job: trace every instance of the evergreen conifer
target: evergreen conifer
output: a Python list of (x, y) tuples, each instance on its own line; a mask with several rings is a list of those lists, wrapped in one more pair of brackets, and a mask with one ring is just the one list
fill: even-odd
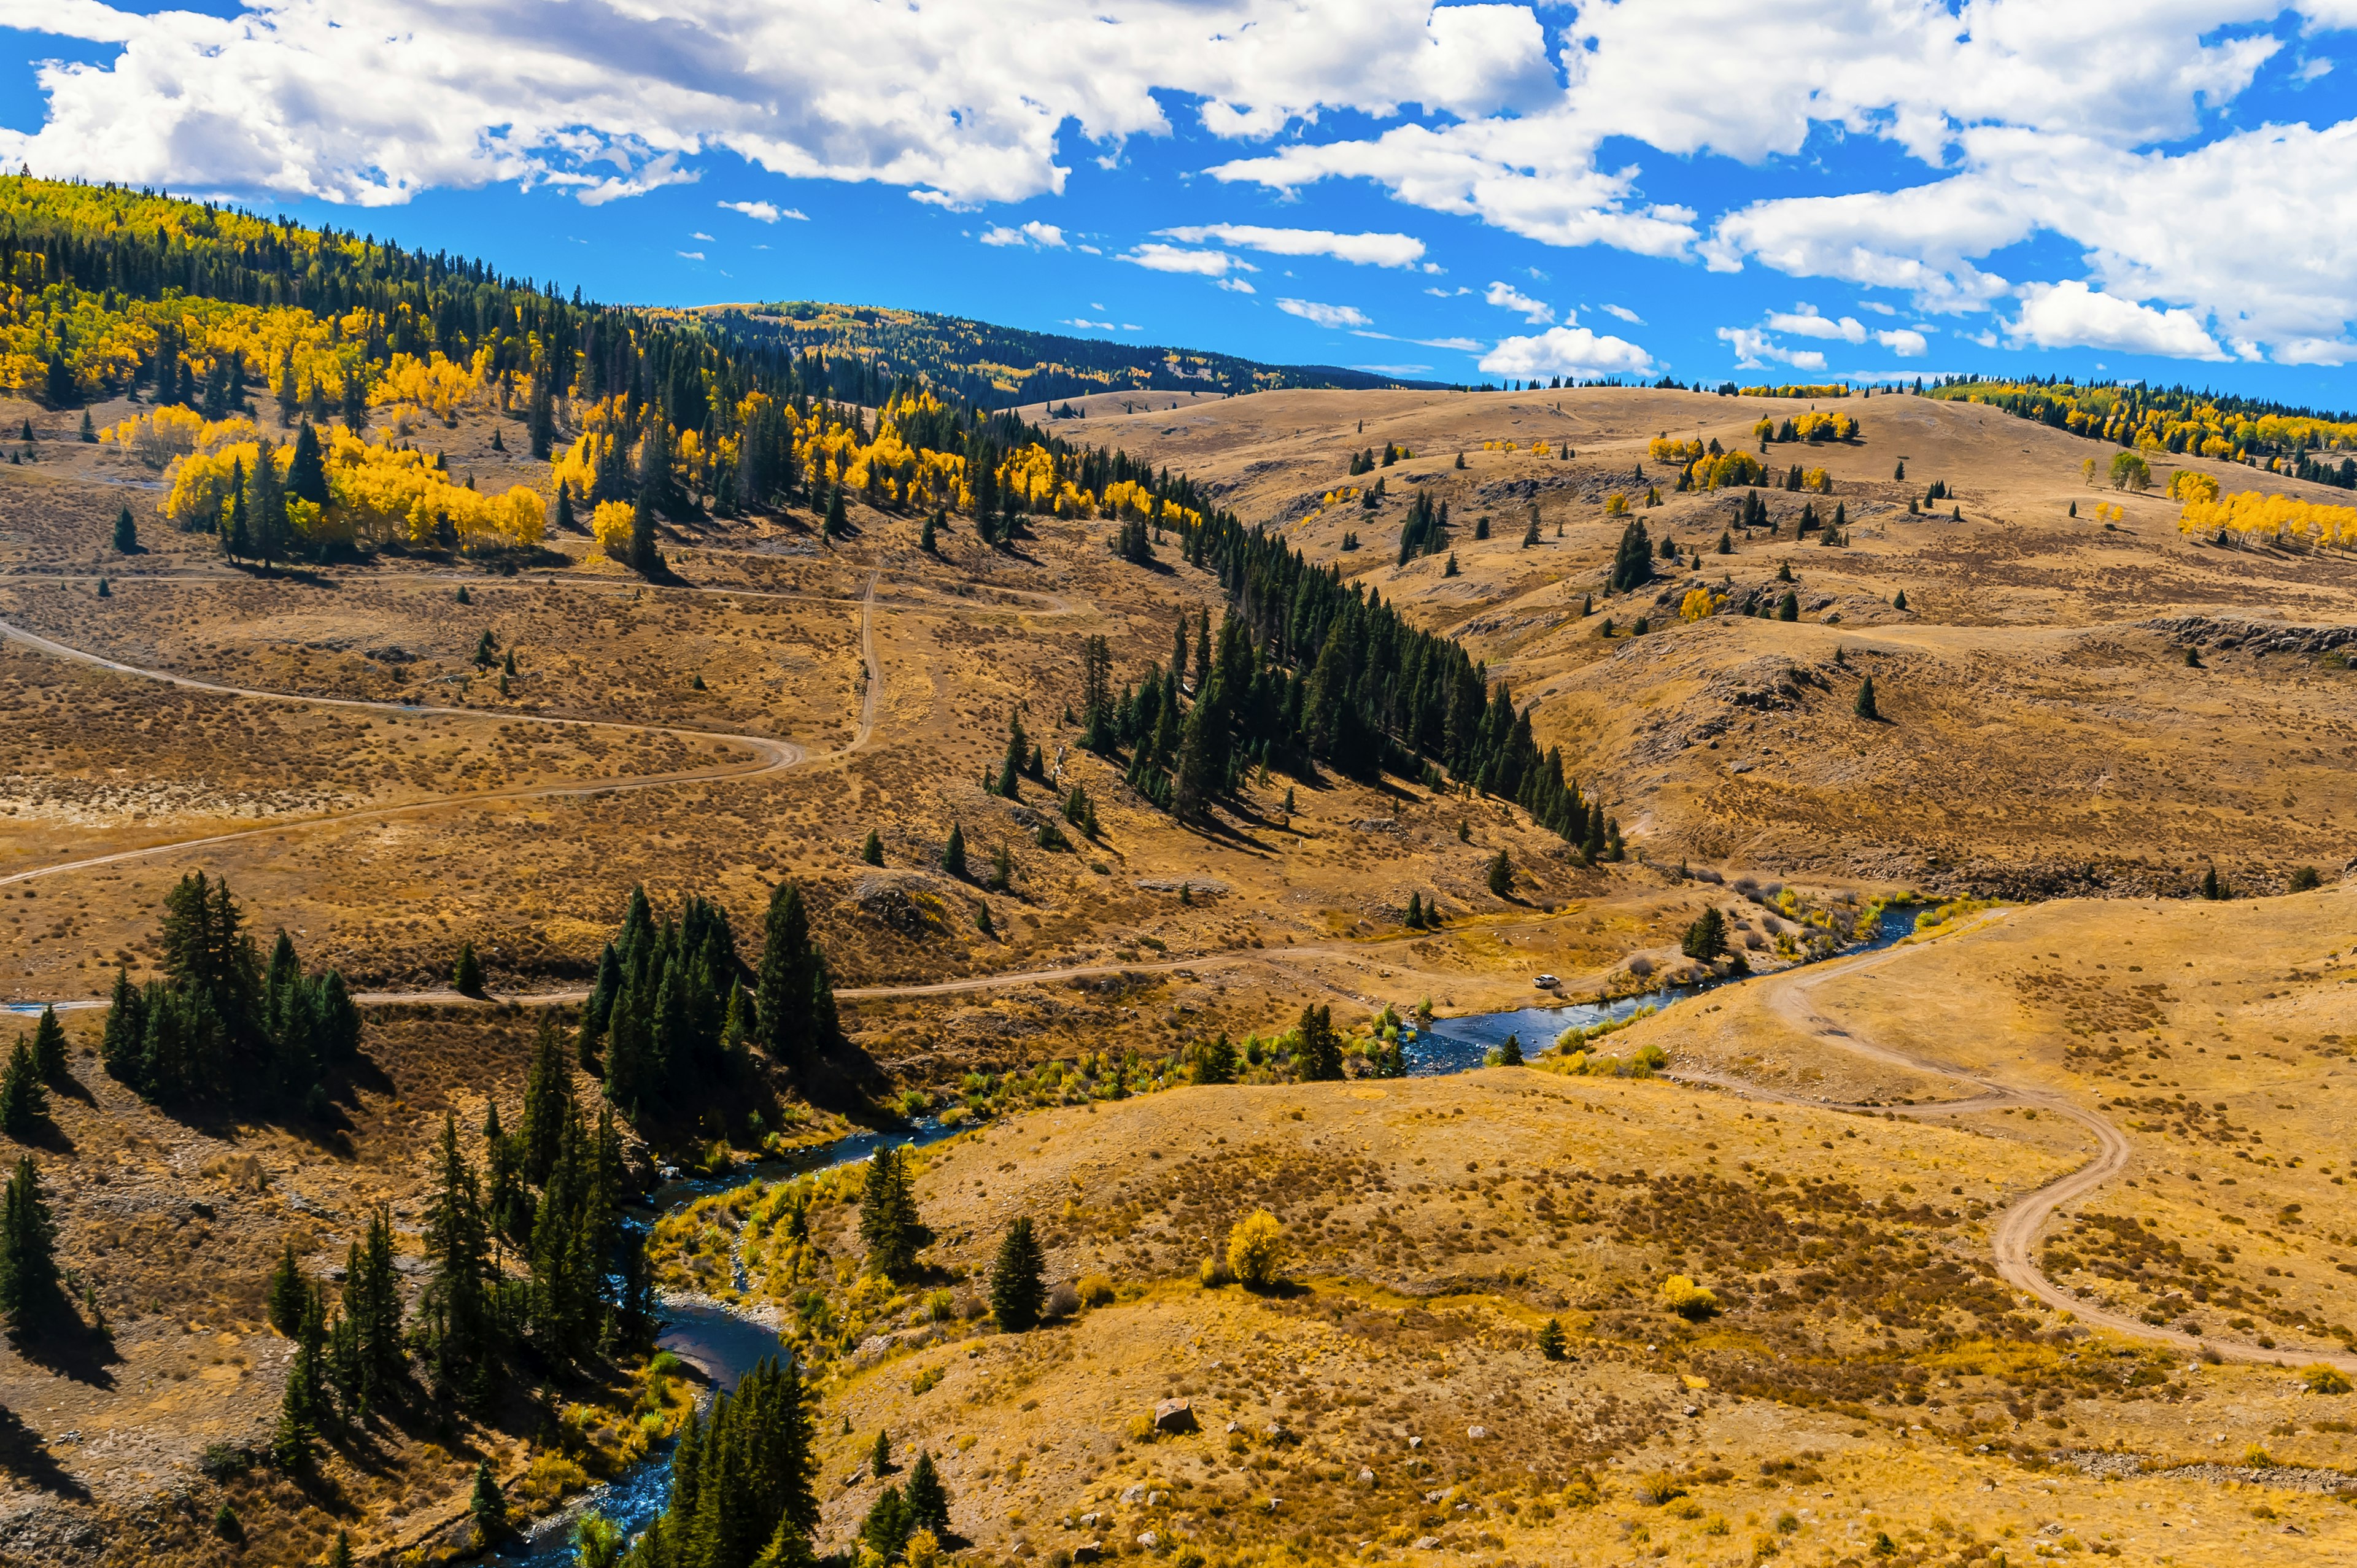
[(53, 1005), (45, 1005), (37, 1025), (32, 1043), (32, 1053), (36, 1069), (44, 1081), (56, 1084), (67, 1076), (67, 1039)]
[(1854, 704), (1854, 711), (1858, 717), (1871, 721), (1879, 719), (1872, 675), (1867, 675), (1862, 682)]
[(1506, 851), (1501, 847), (1490, 862), (1486, 875), (1487, 886), (1493, 895), (1501, 898), (1510, 897), (1513, 886), (1513, 874), (1512, 865)]
[(896, 1145), (877, 1149), (868, 1163), (860, 1208), (859, 1227), (870, 1270), (889, 1279), (904, 1283), (914, 1272), (916, 1253), (925, 1240), (919, 1219), (904, 1151)]
[(269, 1325), (281, 1335), (291, 1338), (297, 1331), (309, 1293), (309, 1284), (298, 1263), (291, 1239), (285, 1242), (279, 1261), (273, 1272), (267, 1287), (265, 1311)]
[(128, 505), (124, 504), (120, 509), (113, 524), (113, 547), (119, 554), (130, 554), (138, 549), (135, 521)]
[(1307, 1081), (1338, 1081), (1344, 1077), (1340, 1038), (1332, 1026), (1330, 1006), (1305, 1006), (1296, 1026), (1300, 1039), (1296, 1057), (1300, 1077)]
[(880, 866), (884, 864), (882, 844), (877, 831), (871, 827), (863, 843), (860, 857), (863, 863), (872, 866)]
[(21, 1036), (15, 1043), (0, 1083), (0, 1131), (20, 1143), (29, 1141), (39, 1130), (48, 1114), (46, 1096), (28, 1041)]
[(54, 1318), (60, 1305), (58, 1268), (54, 1255), (56, 1228), (40, 1188), (38, 1170), (29, 1155), (20, 1154), (0, 1200), (0, 1316), (14, 1333), (35, 1333)]
[(1010, 1223), (1004, 1234), (990, 1273), (988, 1294), (993, 1316), (1003, 1332), (1026, 1332), (1039, 1323), (1045, 1300), (1045, 1260), (1028, 1218), (1017, 1218)]

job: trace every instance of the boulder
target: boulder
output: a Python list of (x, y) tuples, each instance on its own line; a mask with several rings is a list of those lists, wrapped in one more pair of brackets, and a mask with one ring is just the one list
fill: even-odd
[(1156, 1532), (1149, 1530), (1140, 1533), (1135, 1539), (1136, 1543), (1142, 1550), (1152, 1552), (1159, 1545), (1159, 1538)]
[(1153, 1418), (1155, 1427), (1160, 1431), (1172, 1434), (1189, 1433), (1199, 1430), (1189, 1400), (1173, 1398), (1161, 1401), (1155, 1408)]
[(1103, 1555), (1103, 1544), (1102, 1541), (1092, 1540), (1077, 1545), (1072, 1551), (1075, 1563), (1092, 1563), (1099, 1561)]
[(1489, 1435), (1486, 1427), (1479, 1425), (1469, 1427), (1467, 1434), (1469, 1440), (1480, 1441), (1486, 1440)]

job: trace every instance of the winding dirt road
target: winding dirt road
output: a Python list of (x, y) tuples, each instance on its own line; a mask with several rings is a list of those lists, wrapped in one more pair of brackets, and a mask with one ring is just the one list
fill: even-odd
[(400, 804), (280, 819), (254, 828), (160, 843), (0, 875), (0, 886), (52, 877), (130, 860), (301, 829), (338, 825), (501, 800), (582, 797), (694, 782), (758, 778), (856, 750), (869, 739), (881, 678), (872, 630), (877, 578), (872, 575), (862, 600), (862, 648), (868, 673), (860, 722), (851, 746), (814, 757), (802, 746), (772, 737), (696, 728), (277, 692), (241, 687), (125, 663), (61, 643), (0, 619), (0, 639), (15, 641), (59, 659), (192, 691), (251, 700), (413, 716), (426, 715), (501, 723), (529, 723), (562, 729), (597, 730), (730, 743), (754, 751), (756, 760), (742, 764), (617, 777), (577, 783), (526, 786), (436, 796)]
[[(2091, 1195), (2126, 1167), (2135, 1148), (2120, 1128), (2100, 1114), (2050, 1090), (2008, 1084), (1993, 1077), (1894, 1048), (1857, 1034), (1821, 1011), (1813, 994), (1820, 985), (1898, 960), (1908, 949), (1899, 948), (1780, 972), (1755, 983), (1768, 989), (1767, 1006), (1783, 1022), (1803, 1035), (1867, 1060), (1957, 1080), (1976, 1091), (1954, 1100), (1918, 1105), (1855, 1104), (1775, 1090), (1738, 1077), (1707, 1071), (1672, 1069), (1674, 1079), (1713, 1085), (1749, 1098), (1800, 1106), (1921, 1120), (2021, 1107), (2064, 1118), (2085, 1129), (2096, 1144), (2093, 1155), (2077, 1169), (2017, 1199), (1998, 1216), (1991, 1234), (1993, 1262), (2007, 1284), (2089, 1325), (2194, 1353), (2210, 1350), (2226, 1359), (2262, 1363), (2326, 1363), (2346, 1373), (2357, 1373), (2357, 1355), (2273, 1349), (2253, 1343), (2187, 1334), (2090, 1304), (2050, 1282), (2036, 1265), (2036, 1240), (2054, 1211)], [(2000, 909), (1983, 916), (1974, 925), (2003, 918)]]

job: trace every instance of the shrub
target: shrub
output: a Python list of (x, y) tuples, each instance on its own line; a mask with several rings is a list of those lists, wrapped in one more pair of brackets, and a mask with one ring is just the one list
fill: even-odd
[(1653, 1470), (1640, 1477), (1635, 1485), (1635, 1496), (1640, 1502), (1652, 1507), (1663, 1506), (1684, 1495), (1684, 1488), (1679, 1485), (1674, 1476), (1667, 1470)]
[(1720, 1305), (1714, 1293), (1684, 1275), (1672, 1275), (1661, 1287), (1660, 1299), (1665, 1309), (1690, 1321), (1699, 1321), (1716, 1314)]
[(1232, 1276), (1250, 1289), (1264, 1290), (1278, 1282), (1286, 1261), (1286, 1248), (1281, 1224), (1266, 1210), (1256, 1210), (1232, 1228), (1227, 1245), (1227, 1270)]
[(2321, 1395), (2338, 1395), (2350, 1393), (2352, 1385), (2349, 1378), (2330, 1366), (2319, 1363), (2302, 1369), (2301, 1380), (2309, 1392)]
[(1102, 1273), (1092, 1273), (1082, 1277), (1077, 1283), (1078, 1296), (1083, 1306), (1095, 1307), (1111, 1304), (1115, 1298), (1114, 1288), (1109, 1277)]
[(245, 1447), (229, 1443), (217, 1442), (207, 1444), (199, 1457), (198, 1466), (204, 1475), (216, 1481), (224, 1481), (244, 1474), (252, 1468), (254, 1462), (253, 1456)]

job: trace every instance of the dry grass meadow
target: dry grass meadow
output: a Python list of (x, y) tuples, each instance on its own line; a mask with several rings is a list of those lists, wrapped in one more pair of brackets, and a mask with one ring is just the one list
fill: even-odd
[[(1486, 660), (1628, 834), (1630, 860), (1590, 867), (1513, 808), (1406, 784), (1254, 779), (1207, 836), (1136, 800), (1070, 723), (1085, 639), (1107, 638), (1119, 683), (1168, 655), (1173, 621), (1221, 607), (1219, 581), (1166, 551), (1150, 571), (1115, 559), (1100, 521), (1040, 519), (1017, 550), (986, 549), (961, 518), (927, 555), (914, 517), (866, 511), (831, 546), (802, 512), (671, 532), (671, 578), (644, 584), (565, 536), (510, 574), (434, 554), (259, 576), (156, 517), (159, 478), (27, 404), (38, 456), (0, 475), (0, 1003), (94, 1002), (120, 966), (154, 973), (158, 899), (187, 871), (225, 875), (254, 920), (372, 993), (367, 1058), (337, 1133), (157, 1112), (98, 1070), (95, 1008), (67, 1013), (74, 1080), (37, 1156), (61, 1218), (61, 1251), (115, 1327), (113, 1361), (58, 1368), (0, 1349), (0, 1562), (311, 1563), (338, 1526), (391, 1563), (460, 1505), (479, 1455), (555, 1499), (582, 1443), (397, 1431), (325, 1493), (199, 1474), (201, 1449), (262, 1434), (276, 1410), (286, 1346), (262, 1323), (263, 1279), (285, 1243), (323, 1267), (382, 1197), (414, 1253), (427, 1149), (442, 1113), (520, 1102), (535, 1000), (585, 987), (630, 890), (719, 900), (751, 957), (772, 886), (803, 884), (857, 1059), (824, 1104), (778, 1086), (799, 1142), (1019, 1077), (1030, 1098), (920, 1156), (928, 1283), (903, 1293), (860, 1273), (848, 1173), (810, 1183), (812, 1242), (779, 1243), (786, 1186), (737, 1188), (665, 1224), (665, 1282), (781, 1322), (824, 1362), (826, 1541), (842, 1545), (878, 1487), (859, 1465), (878, 1428), (943, 1462), (967, 1562), (1062, 1568), (1090, 1552), (1201, 1563), (2327, 1563), (2357, 1547), (2351, 1399), (2307, 1392), (2300, 1369), (2352, 1350), (2357, 1241), (2338, 1097), (2352, 1059), (2350, 672), (2325, 651), (2357, 575), (2340, 555), (2222, 549), (2179, 534), (2170, 502), (2085, 487), (2090, 443), (1980, 408), (1899, 396), (1850, 401), (1860, 439), (1769, 454), (1829, 470), (1832, 497), (1761, 491), (1773, 531), (1734, 527), (1742, 491), (1645, 499), (1656, 435), (1742, 446), (1772, 401), (1594, 388), (1550, 394), (1274, 392), (1146, 409), (1100, 396), (1058, 433), (1164, 464)], [(1554, 1059), (1447, 1079), (1125, 1090), (1211, 1036), (1267, 1036), (1318, 1002), (1349, 1030), (1426, 1000), (1443, 1015), (1529, 1004), (1541, 971), (1578, 996), (1642, 988), (1706, 904), (1735, 912), (1761, 978), (1665, 1007), (1609, 1048), (1660, 1047), (1663, 1076), (1577, 1076)], [(1873, 961), (1789, 968), (1778, 941), (1902, 893), (1997, 900)], [(1072, 1311), (1028, 1336), (988, 1332), (975, 1293), (1005, 1221), (1037, 1219)], [(1049, 791), (985, 792), (1011, 714), (1098, 805), (1103, 836), (1042, 849)], [(1252, 1208), (1283, 1222), (1293, 1259), (1282, 1289), (1205, 1288), (1197, 1268)], [(1685, 554), (1636, 596), (1605, 596), (1619, 494)], [(546, 478), (473, 413), (430, 438), (489, 489)], [(1455, 555), (1395, 564), (1400, 517), (1419, 488), (1450, 503)], [(2101, 1176), (2016, 1238), (2050, 1300), (2000, 1267), (2020, 1203), (2083, 1167)], [(671, 1420), (692, 1390), (656, 1381), (596, 1391), (619, 1430)], [(706, 1157), (742, 1128), (645, 1128), (633, 1159)], [(939, 866), (952, 824), (977, 863), (1007, 845), (1013, 886), (991, 892)], [(1379, 508), (1343, 496), (1351, 453), (1403, 445)], [(1662, 1305), (1672, 1274), (1716, 1292), (1721, 1310), (1692, 1322)], [(491, 1002), (443, 991), (466, 941), (487, 965)], [(1794, 537), (1803, 500), (1847, 518), (1845, 545)], [(2332, 493), (2191, 458), (2234, 487)], [(206, 1528), (227, 1496), (250, 1520), (241, 1549)], [(1198, 1431), (1157, 1433), (1154, 1406), (1190, 1399)], [(1677, 611), (1697, 586), (1728, 607), (1691, 625)], [(1442, 910), (1437, 932), (1403, 925), (1411, 893)], [(1502, 848), (1520, 882), (1501, 899), (1483, 873)], [(1732, 613), (1793, 592), (1796, 621)], [(1959, 499), (1917, 515), (1907, 503), (1937, 478)], [(127, 504), (145, 549), (108, 546)], [(2191, 897), (2213, 865), (2237, 897)]]

